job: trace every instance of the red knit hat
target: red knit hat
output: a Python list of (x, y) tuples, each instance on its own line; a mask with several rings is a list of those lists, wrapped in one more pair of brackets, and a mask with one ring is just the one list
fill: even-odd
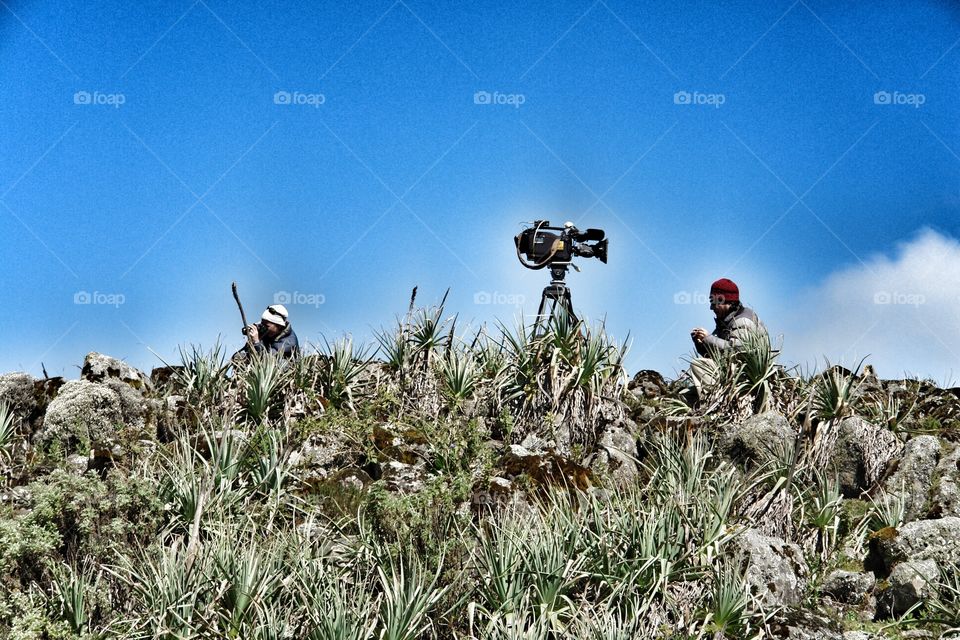
[(739, 290), (736, 284), (732, 281), (723, 277), (715, 282), (711, 285), (710, 294), (712, 300), (715, 295), (719, 302), (739, 302)]

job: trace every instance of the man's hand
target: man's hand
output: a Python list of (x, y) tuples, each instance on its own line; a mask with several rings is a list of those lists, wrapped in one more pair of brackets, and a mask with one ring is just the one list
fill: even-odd
[(255, 323), (246, 327), (245, 333), (248, 339), (251, 344), (255, 344), (260, 342), (259, 331), (258, 327)]
[(707, 333), (705, 329), (697, 327), (691, 331), (691, 336), (692, 340), (696, 343), (702, 343), (706, 339)]

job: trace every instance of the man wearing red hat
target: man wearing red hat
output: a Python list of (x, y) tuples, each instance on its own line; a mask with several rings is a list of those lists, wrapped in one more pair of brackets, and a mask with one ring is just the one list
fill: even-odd
[(704, 357), (709, 357), (711, 353), (739, 347), (743, 344), (746, 336), (752, 333), (761, 333), (766, 335), (766, 329), (753, 310), (741, 304), (738, 286), (732, 281), (726, 278), (721, 278), (712, 284), (710, 292), (710, 307), (716, 318), (716, 327), (712, 333), (708, 334), (705, 329), (699, 327), (692, 330), (691, 335), (698, 354)]
[(729, 279), (723, 278), (712, 283), (710, 294), (710, 307), (715, 315), (716, 328), (709, 335), (706, 329), (699, 327), (692, 330), (690, 334), (699, 357), (692, 360), (685, 379), (688, 385), (681, 392), (681, 396), (691, 407), (697, 403), (702, 389), (713, 384), (717, 374), (717, 364), (713, 358), (719, 353), (740, 348), (750, 334), (760, 334), (769, 340), (766, 329), (753, 310), (741, 304), (737, 285)]

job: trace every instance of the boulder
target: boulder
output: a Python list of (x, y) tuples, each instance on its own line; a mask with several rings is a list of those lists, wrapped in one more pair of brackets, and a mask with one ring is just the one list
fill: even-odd
[(337, 484), (342, 489), (360, 492), (367, 488), (373, 481), (369, 474), (363, 470), (355, 467), (342, 469), (331, 475), (330, 480)]
[(404, 494), (413, 493), (423, 488), (428, 475), (423, 464), (408, 464), (392, 460), (387, 462), (380, 467), (381, 479), (389, 490)]
[(720, 445), (721, 451), (732, 460), (742, 465), (750, 467), (770, 458), (782, 447), (793, 447), (797, 435), (785, 416), (772, 411), (750, 417), (742, 423), (730, 426), (722, 435)]
[(80, 380), (66, 382), (59, 394), (47, 407), (43, 428), (37, 435), (38, 444), (49, 445), (58, 441), (67, 453), (112, 450), (117, 444), (120, 432), (127, 428), (138, 432), (144, 428), (144, 402), (140, 393), (125, 383), (113, 379), (101, 384)]
[(857, 605), (861, 604), (873, 588), (876, 582), (875, 576), (869, 572), (857, 572), (842, 570), (835, 570), (826, 577), (820, 589), (821, 593), (833, 599), (834, 601), (852, 605)]
[(653, 370), (640, 370), (628, 384), (628, 389), (633, 395), (639, 399), (653, 399), (662, 396), (667, 395), (669, 388), (661, 374)]
[(843, 638), (842, 631), (839, 624), (823, 614), (799, 608), (787, 608), (774, 613), (769, 622), (769, 634), (763, 637), (793, 640), (839, 640)]
[(894, 433), (888, 430), (877, 427), (857, 416), (842, 420), (837, 427), (837, 438), (828, 460), (828, 469), (838, 477), (841, 491), (846, 498), (858, 498), (865, 491), (873, 487), (879, 480), (890, 461), (900, 453), (902, 445)]
[(150, 375), (151, 384), (158, 389), (165, 387), (178, 377), (186, 368), (182, 366), (165, 366), (153, 368)]
[(585, 490), (593, 484), (591, 470), (552, 450), (540, 452), (534, 452), (521, 445), (509, 445), (498, 462), (503, 476), (511, 480), (524, 474), (538, 486), (557, 485)]
[(90, 352), (86, 357), (81, 372), (81, 378), (90, 382), (102, 382), (111, 378), (119, 380), (139, 390), (145, 391), (153, 387), (150, 380), (145, 374), (121, 360), (95, 352)]
[(429, 458), (430, 454), (429, 441), (422, 432), (412, 428), (408, 428), (390, 423), (385, 423), (380, 425), (375, 425), (369, 438), (372, 443), (382, 457), (388, 458), (408, 464), (414, 464)]
[(906, 561), (914, 562), (931, 559), (941, 563), (953, 562), (960, 552), (960, 517), (950, 516), (941, 519), (914, 521), (906, 524), (898, 530), (890, 529), (883, 529), (875, 534), (871, 544), (871, 555), (881, 563), (871, 563), (882, 573), (889, 573), (898, 563)]
[(734, 550), (740, 553), (748, 562), (746, 577), (752, 593), (760, 597), (764, 603), (770, 606), (793, 605), (800, 604), (810, 573), (801, 549), (798, 545), (786, 542), (782, 539), (764, 535), (754, 529), (745, 529), (731, 541)]
[(470, 503), (473, 510), (479, 513), (489, 509), (507, 506), (519, 496), (517, 489), (513, 482), (503, 477), (496, 476), (491, 478), (488, 482), (475, 485), (471, 495)]
[(77, 475), (81, 475), (89, 469), (89, 460), (88, 456), (79, 454), (71, 454), (66, 458), (67, 470)]
[(933, 477), (940, 458), (940, 444), (938, 438), (931, 435), (923, 435), (913, 438), (907, 442), (896, 470), (882, 485), (887, 494), (900, 496), (904, 500), (905, 509), (904, 522), (909, 522), (918, 518), (927, 507)]
[(638, 477), (638, 469), (636, 461), (638, 457), (636, 438), (630, 433), (619, 427), (608, 427), (601, 435), (598, 442), (597, 450), (590, 458), (589, 466), (596, 473), (608, 473), (615, 484), (623, 486), (632, 482)]
[(533, 454), (542, 454), (557, 448), (556, 442), (551, 440), (547, 440), (532, 432), (524, 437), (519, 446)]
[(929, 516), (934, 517), (960, 516), (960, 446), (940, 458), (935, 474), (936, 479), (930, 495), (930, 509)]
[(884, 587), (879, 591), (877, 601), (878, 607), (877, 614), (879, 618), (884, 619), (903, 616), (912, 606), (936, 595), (936, 585), (939, 578), (939, 568), (937, 562), (931, 559), (901, 562), (893, 568)]

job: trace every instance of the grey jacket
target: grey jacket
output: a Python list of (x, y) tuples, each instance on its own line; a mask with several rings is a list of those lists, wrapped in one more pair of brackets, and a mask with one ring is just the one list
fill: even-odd
[[(297, 336), (293, 330), (292, 325), (288, 324), (284, 331), (276, 337), (273, 341), (267, 342), (259, 342), (252, 345), (252, 349), (260, 353), (267, 352), (276, 353), (282, 356), (295, 356), (299, 355), (299, 344)], [(251, 349), (248, 345), (247, 350)]]
[(721, 351), (742, 346), (743, 342), (750, 333), (758, 332), (768, 338), (766, 328), (752, 309), (741, 305), (732, 311), (724, 318), (716, 319), (716, 327), (712, 334), (707, 336), (703, 343), (696, 343), (696, 349), (700, 356), (708, 356), (710, 351)]

